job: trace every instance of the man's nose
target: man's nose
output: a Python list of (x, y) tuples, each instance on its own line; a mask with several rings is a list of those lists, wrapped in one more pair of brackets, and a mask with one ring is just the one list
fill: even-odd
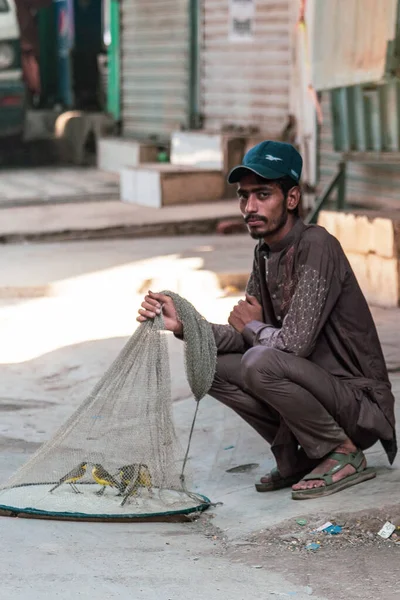
[(256, 194), (251, 193), (248, 197), (246, 207), (246, 213), (253, 213), (257, 212), (257, 199)]

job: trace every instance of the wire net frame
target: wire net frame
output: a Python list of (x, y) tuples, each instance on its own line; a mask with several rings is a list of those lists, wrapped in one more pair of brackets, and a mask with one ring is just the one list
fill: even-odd
[[(0, 489), (0, 515), (71, 520), (118, 521), (169, 520), (185, 519), (188, 515), (207, 509), (212, 502), (205, 496), (188, 490), (184, 472), (188, 455), (188, 448), (185, 457), (177, 438), (172, 418), (171, 380), (167, 335), (162, 316), (140, 325), (90, 394), (50, 440), (43, 445)], [(211, 326), (194, 308), (190, 303), (172, 292), (166, 291), (173, 300), (184, 329), (186, 374), (197, 403), (208, 392), (214, 377), (217, 353)], [(193, 421), (189, 444), (194, 425)]]

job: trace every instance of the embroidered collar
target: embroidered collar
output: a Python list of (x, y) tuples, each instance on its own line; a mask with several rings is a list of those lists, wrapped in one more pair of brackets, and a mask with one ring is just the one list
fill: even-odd
[(287, 234), (284, 238), (277, 242), (269, 246), (262, 240), (260, 240), (258, 248), (259, 252), (279, 252), (291, 245), (294, 241), (300, 237), (302, 233), (306, 226), (302, 220), (298, 218), (291, 230)]

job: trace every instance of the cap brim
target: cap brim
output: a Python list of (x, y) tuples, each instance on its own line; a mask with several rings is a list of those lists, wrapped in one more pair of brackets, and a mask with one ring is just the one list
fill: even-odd
[(232, 169), (228, 176), (227, 181), (231, 184), (238, 183), (242, 178), (246, 176), (250, 173), (253, 173), (265, 179), (277, 179), (285, 176), (285, 173), (270, 169), (264, 165), (256, 166), (252, 167), (241, 165)]

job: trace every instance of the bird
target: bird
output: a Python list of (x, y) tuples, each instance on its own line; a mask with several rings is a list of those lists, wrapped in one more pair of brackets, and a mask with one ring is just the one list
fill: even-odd
[(79, 465), (70, 471), (60, 479), (58, 483), (48, 492), (52, 492), (64, 483), (68, 483), (71, 487), (75, 493), (82, 493), (76, 488), (75, 482), (82, 478), (85, 475), (87, 467), (87, 462), (81, 462)]
[(100, 490), (95, 493), (100, 496), (103, 495), (105, 488), (108, 486), (117, 488), (120, 492), (121, 488), (121, 483), (116, 480), (102, 465), (97, 463), (93, 466), (92, 470), (92, 474), (93, 478), (98, 484), (102, 486)]
[(146, 464), (140, 463), (134, 463), (136, 464), (127, 465), (120, 467), (119, 471), (122, 487), (119, 495), (124, 495), (124, 498), (121, 503), (123, 507), (129, 496), (134, 495), (139, 487), (146, 487), (150, 494), (152, 493), (152, 479), (149, 468)]

